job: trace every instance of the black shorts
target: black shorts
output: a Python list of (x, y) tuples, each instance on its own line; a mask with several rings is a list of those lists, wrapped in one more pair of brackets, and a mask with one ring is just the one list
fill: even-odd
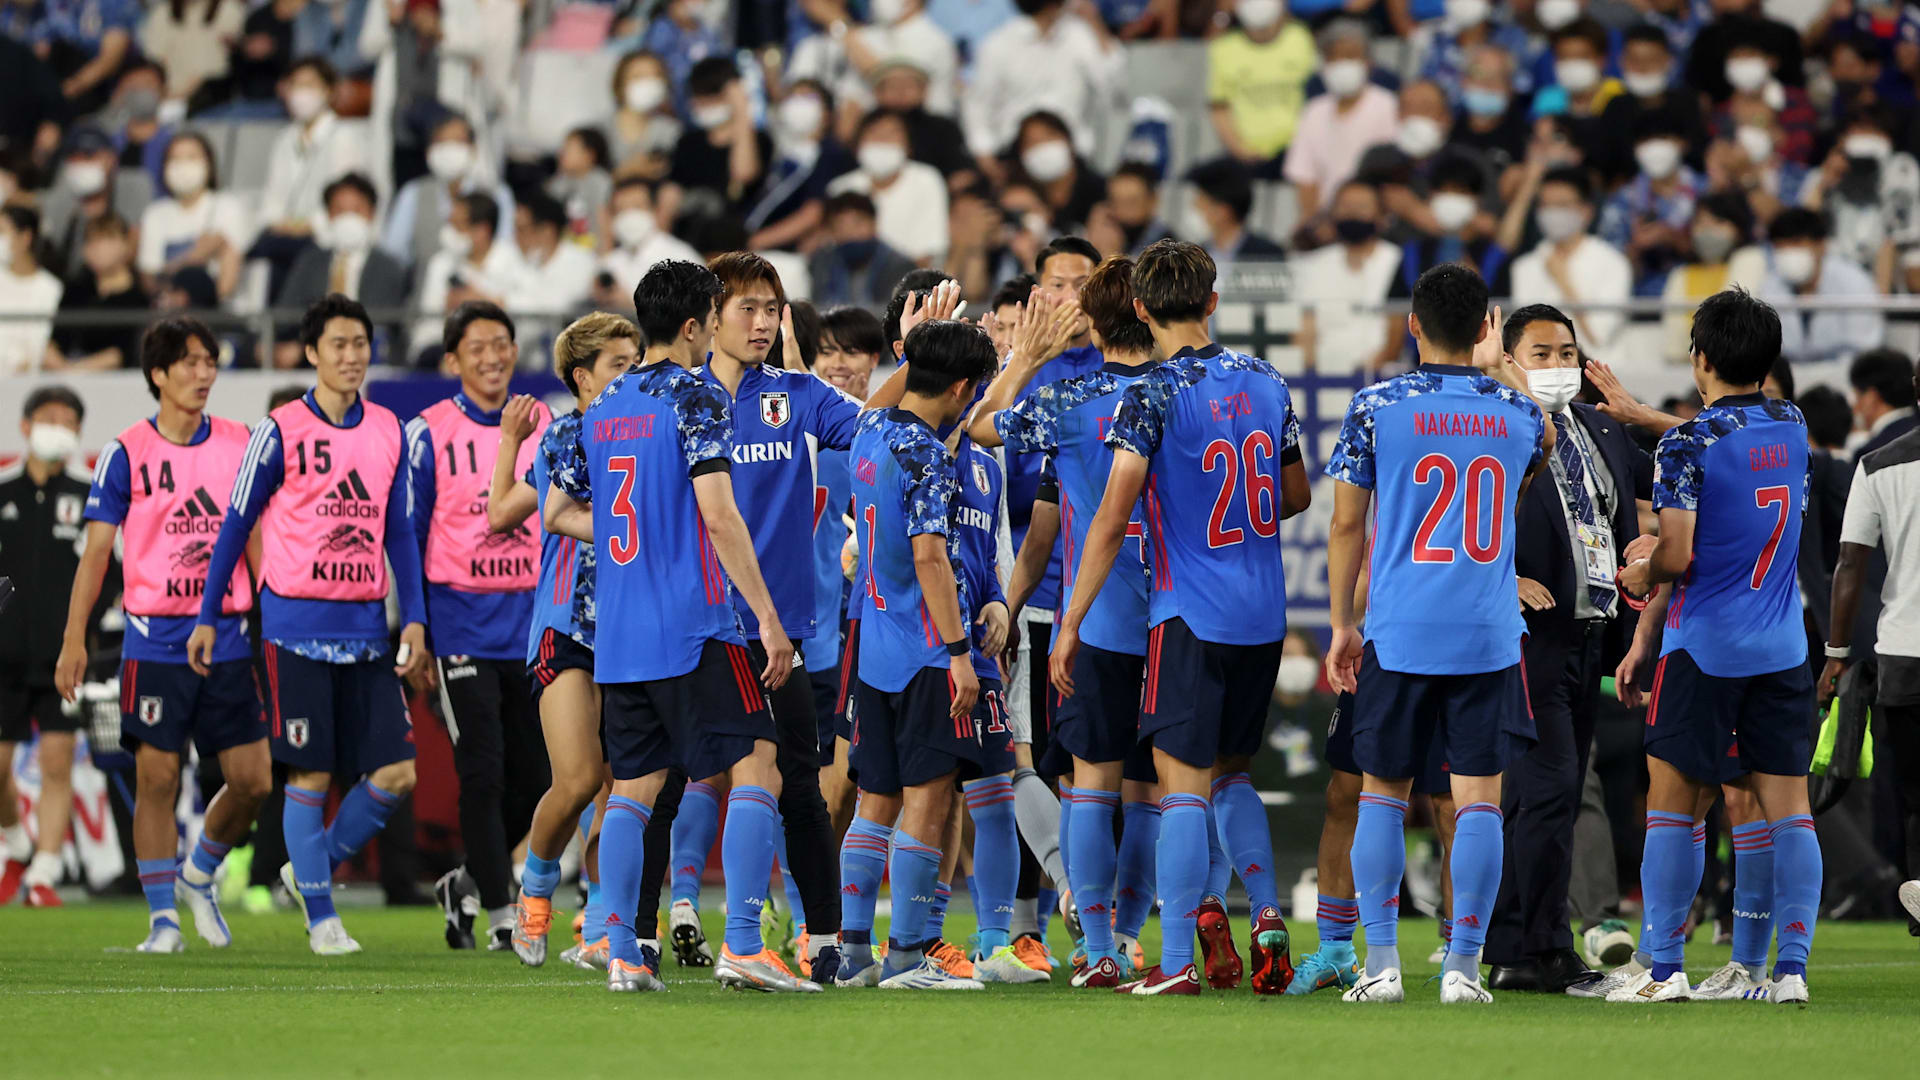
[(1012, 740), (999, 681), (980, 680), (980, 699), (970, 716), (957, 719), (951, 715), (952, 694), (951, 675), (946, 668), (927, 667), (917, 672), (903, 690), (886, 693), (861, 681), (856, 692), (859, 700), (849, 758), (849, 772), (861, 791), (890, 795), (955, 772), (961, 782), (1012, 770)]
[(51, 672), (47, 672), (44, 685), (20, 668), (0, 669), (0, 742), (29, 742), (36, 727), (42, 732), (65, 733), (79, 730), (83, 722), (82, 714), (67, 715), (60, 697), (51, 680)]
[(776, 732), (766, 696), (745, 646), (711, 639), (704, 644), (698, 665), (687, 674), (665, 679), (603, 685), (603, 724), (606, 758), (615, 780), (634, 780), (676, 765), (690, 777), (703, 778), (723, 773), (752, 753), (755, 740), (776, 741)]
[(594, 669), (594, 652), (576, 640), (549, 627), (543, 631), (535, 661), (527, 666), (527, 674), (530, 684), (530, 697), (536, 708), (544, 690), (563, 672), (569, 670), (584, 670), (591, 679)]
[(1499, 775), (1534, 742), (1534, 729), (1522, 663), (1487, 673), (1417, 674), (1394, 672), (1380, 667), (1373, 644), (1365, 646), (1354, 706), (1353, 759), (1361, 773), (1386, 779), (1431, 778), (1431, 759), (1437, 751), (1449, 773), (1475, 777)]
[(1239, 645), (1206, 642), (1195, 637), (1182, 618), (1173, 618), (1153, 628), (1149, 635), (1141, 709), (1140, 738), (1190, 766), (1208, 768), (1220, 757), (1251, 756), (1262, 742), (1281, 654), (1281, 642)]
[(191, 738), (203, 760), (214, 758), (222, 751), (264, 739), (268, 736), (251, 659), (239, 659), (212, 664), (209, 674), (202, 678), (188, 664), (126, 659), (121, 662), (121, 748), (135, 754), (142, 743), (170, 753), (183, 752)]
[(1092, 763), (1124, 762), (1123, 778), (1153, 783), (1157, 778), (1152, 766), (1151, 753), (1140, 744), (1140, 715), (1146, 657), (1105, 650), (1082, 643), (1075, 659), (1073, 675), (1075, 694), (1061, 699), (1057, 693), (1053, 721), (1053, 745), (1075, 758)]
[(834, 706), (833, 732), (836, 737), (852, 741), (855, 715), (857, 711), (858, 668), (860, 619), (849, 619), (845, 625), (844, 640), (838, 670), (838, 689)]
[[(1359, 776), (1362, 771), (1353, 757), (1355, 699), (1353, 694), (1343, 692), (1338, 697), (1329, 723), (1324, 755), (1330, 767), (1337, 771)], [(1434, 795), (1451, 793), (1450, 780), (1440, 739), (1432, 739), (1429, 743), (1426, 759), (1419, 773), (1414, 777), (1413, 790), (1416, 794)]]
[(812, 688), (819, 759), (822, 765), (831, 764), (834, 759), (838, 727), (836, 719), (836, 707), (840, 691), (840, 669), (836, 667), (822, 671), (808, 670), (808, 675)]
[(1814, 715), (1814, 687), (1811, 672), (1804, 663), (1778, 672), (1735, 678), (1714, 677), (1703, 672), (1684, 648), (1663, 655), (1655, 670), (1644, 736), (1647, 754), (1668, 763), (1696, 782), (1718, 784), (1752, 773), (1786, 776), (1806, 776), (1811, 762), (1811, 728)]
[(303, 657), (268, 641), (262, 649), (270, 743), (274, 760), (297, 770), (332, 773), (344, 779), (369, 774), (386, 765), (415, 758), (411, 718), (399, 677), (394, 673), (391, 656), (355, 663), (330, 663)]

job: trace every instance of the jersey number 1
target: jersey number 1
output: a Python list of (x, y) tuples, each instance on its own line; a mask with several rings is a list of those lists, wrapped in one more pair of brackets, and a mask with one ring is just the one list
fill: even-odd
[[(1472, 460), (1466, 468), (1465, 501), (1463, 524), (1463, 545), (1469, 558), (1478, 563), (1492, 563), (1502, 551), (1506, 479), (1503, 466), (1497, 459), (1484, 455)], [(1415, 484), (1424, 486), (1437, 480), (1439, 488), (1417, 531), (1413, 546), (1412, 561), (1416, 563), (1452, 564), (1456, 553), (1452, 547), (1432, 545), (1433, 536), (1460, 488), (1458, 468), (1451, 458), (1437, 452), (1421, 457), (1414, 467), (1413, 478)], [(1483, 546), (1480, 542), (1483, 515), (1489, 519), (1485, 529), (1489, 539)]]

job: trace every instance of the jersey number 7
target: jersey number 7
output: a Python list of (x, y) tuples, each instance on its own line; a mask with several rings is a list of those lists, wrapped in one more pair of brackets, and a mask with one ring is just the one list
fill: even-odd
[(1759, 590), (1772, 565), (1786, 525), (1790, 500), (1790, 490), (1786, 485), (1756, 489), (1754, 497), (1756, 508), (1763, 509), (1772, 506), (1776, 508), (1776, 518), (1769, 537), (1756, 559), (1750, 582), (1750, 590)]
[[(1462, 543), (1469, 558), (1478, 563), (1491, 563), (1501, 554), (1503, 541), (1506, 476), (1501, 461), (1485, 454), (1472, 460), (1467, 467)], [(1453, 563), (1456, 553), (1452, 547), (1433, 545), (1433, 536), (1460, 488), (1458, 468), (1452, 459), (1437, 452), (1422, 457), (1414, 466), (1413, 481), (1422, 487), (1437, 480), (1439, 486), (1434, 501), (1424, 516), (1414, 539), (1412, 561), (1416, 563)], [(1485, 528), (1489, 538), (1485, 546), (1480, 543), (1483, 515), (1490, 519)]]

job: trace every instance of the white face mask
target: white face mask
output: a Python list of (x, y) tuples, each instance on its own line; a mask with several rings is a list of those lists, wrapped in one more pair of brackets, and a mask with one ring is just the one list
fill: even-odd
[(354, 253), (363, 252), (371, 246), (373, 238), (373, 226), (369, 219), (356, 212), (345, 212), (332, 217), (330, 225), (331, 246), (334, 250)]
[(1326, 65), (1321, 72), (1323, 81), (1330, 93), (1343, 100), (1351, 98), (1358, 94), (1367, 83), (1368, 67), (1364, 61), (1350, 59), (1334, 61)]
[(1694, 254), (1699, 261), (1706, 264), (1717, 264), (1724, 261), (1737, 245), (1739, 236), (1734, 230), (1716, 226), (1696, 225), (1691, 232)]
[(646, 76), (626, 82), (622, 92), (622, 101), (628, 109), (638, 112), (651, 112), (663, 103), (667, 97), (667, 83), (658, 77)]
[(464, 176), (469, 170), (473, 162), (473, 149), (468, 143), (457, 141), (439, 141), (430, 146), (426, 158), (430, 172), (439, 180), (450, 183)]
[(209, 170), (206, 161), (188, 158), (171, 161), (165, 166), (164, 177), (168, 190), (177, 197), (187, 198), (198, 194), (206, 188)]
[(704, 130), (714, 130), (727, 124), (733, 118), (733, 106), (725, 101), (696, 106), (691, 111), (691, 116), (695, 125)]
[(1797, 289), (1811, 280), (1816, 272), (1817, 263), (1814, 249), (1804, 246), (1776, 248), (1773, 253), (1775, 271), (1784, 283)]
[(162, 126), (175, 126), (185, 121), (188, 115), (188, 106), (185, 100), (177, 98), (169, 98), (160, 102), (155, 113), (155, 121)]
[(1892, 148), (1890, 140), (1884, 135), (1868, 133), (1847, 135), (1841, 144), (1845, 157), (1883, 161), (1890, 155)]
[(1276, 681), (1276, 690), (1283, 695), (1296, 698), (1311, 693), (1318, 683), (1321, 666), (1308, 656), (1287, 656), (1280, 659)]
[(1437, 223), (1445, 231), (1451, 233), (1463, 228), (1477, 214), (1478, 202), (1473, 196), (1458, 192), (1440, 192), (1432, 197), (1430, 206)]
[(1048, 141), (1032, 145), (1022, 152), (1021, 162), (1029, 176), (1042, 183), (1050, 183), (1064, 177), (1071, 171), (1073, 164), (1073, 153), (1069, 144), (1063, 140), (1053, 139)]
[(297, 87), (289, 90), (286, 101), (288, 112), (295, 121), (305, 122), (319, 115), (327, 104), (327, 96), (325, 91), (311, 87)]
[(1485, 22), (1490, 18), (1492, 11), (1491, 0), (1446, 0), (1444, 7), (1445, 24), (1449, 30), (1457, 31), (1467, 29)]
[(1768, 129), (1752, 125), (1742, 125), (1736, 129), (1735, 140), (1751, 162), (1757, 164), (1769, 162), (1773, 156), (1774, 141), (1771, 133)]
[(1397, 147), (1411, 158), (1424, 159), (1437, 151), (1444, 145), (1445, 135), (1441, 125), (1430, 117), (1419, 115), (1409, 115), (1402, 120), (1395, 140)]
[(1584, 93), (1594, 88), (1600, 80), (1600, 68), (1595, 61), (1583, 57), (1556, 61), (1554, 68), (1557, 83), (1570, 93)]
[(1765, 59), (1751, 56), (1728, 59), (1725, 64), (1724, 73), (1726, 80), (1737, 90), (1750, 93), (1759, 89), (1767, 83), (1772, 75)]
[(1558, 367), (1527, 371), (1529, 392), (1548, 413), (1557, 413), (1563, 411), (1577, 395), (1581, 386), (1581, 373), (1578, 368)]
[(1234, 8), (1235, 15), (1245, 28), (1256, 31), (1264, 31), (1276, 25), (1284, 15), (1285, 8), (1282, 0), (1238, 0)]
[(905, 14), (908, 0), (871, 0), (869, 7), (872, 20), (877, 25), (890, 25), (900, 20)]
[(1680, 163), (1681, 153), (1679, 145), (1671, 140), (1660, 139), (1641, 143), (1635, 150), (1635, 158), (1641, 169), (1652, 179), (1663, 180), (1673, 175)]
[(821, 124), (825, 117), (825, 106), (820, 98), (810, 94), (791, 96), (781, 103), (778, 114), (781, 131), (787, 138), (798, 141), (814, 139), (818, 135)]
[(612, 221), (612, 228), (615, 238), (622, 247), (635, 250), (654, 236), (658, 229), (657, 220), (651, 212), (630, 208), (617, 213)]
[(1542, 207), (1535, 212), (1535, 221), (1542, 234), (1550, 241), (1557, 242), (1564, 241), (1581, 233), (1585, 224), (1585, 213), (1577, 207)]
[(861, 170), (874, 180), (888, 180), (900, 171), (907, 159), (906, 148), (900, 144), (889, 142), (869, 142), (858, 148), (857, 159)]
[(1668, 87), (1668, 78), (1665, 72), (1638, 72), (1628, 71), (1623, 73), (1622, 80), (1627, 90), (1637, 98), (1650, 98), (1663, 94)]
[(1535, 9), (1536, 17), (1542, 27), (1550, 31), (1557, 30), (1570, 24), (1580, 17), (1581, 7), (1579, 0), (1540, 0)]
[(471, 252), (471, 240), (467, 232), (447, 223), (440, 228), (439, 243), (440, 248), (458, 258), (463, 258)]
[(71, 429), (59, 424), (35, 423), (29, 426), (28, 449), (32, 457), (45, 462), (62, 462), (72, 456), (78, 448), (78, 434)]
[(84, 198), (93, 196), (105, 188), (108, 180), (108, 170), (96, 161), (73, 161), (64, 166), (63, 175), (67, 184), (75, 193)]

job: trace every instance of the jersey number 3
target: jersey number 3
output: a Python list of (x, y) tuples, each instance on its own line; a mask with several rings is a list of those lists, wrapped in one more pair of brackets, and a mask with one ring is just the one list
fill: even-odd
[[(1492, 563), (1502, 552), (1506, 497), (1506, 479), (1502, 463), (1494, 457), (1483, 455), (1472, 460), (1466, 467), (1465, 500), (1462, 541), (1467, 554), (1475, 563)], [(1461, 487), (1457, 464), (1445, 455), (1434, 453), (1422, 457), (1414, 466), (1413, 479), (1418, 486), (1438, 482), (1438, 490), (1419, 527), (1413, 543), (1412, 562), (1450, 564), (1455, 560), (1455, 548), (1433, 545), (1433, 536)], [(1488, 519), (1484, 529), (1489, 537), (1484, 545), (1480, 542), (1483, 516)]]
[[(1245, 517), (1248, 525), (1257, 536), (1270, 539), (1277, 534), (1278, 512), (1274, 477), (1260, 470), (1260, 456), (1271, 462), (1274, 455), (1273, 438), (1265, 430), (1256, 430), (1245, 436), (1238, 450), (1227, 439), (1217, 439), (1207, 445), (1200, 456), (1203, 472), (1223, 471), (1222, 484), (1209, 517), (1207, 538), (1210, 549), (1243, 544), (1246, 531), (1238, 526), (1226, 527), (1226, 519), (1236, 491), (1244, 487)], [(1244, 462), (1244, 482), (1241, 475)]]
[(630, 455), (613, 457), (608, 460), (608, 468), (621, 476), (620, 485), (611, 507), (612, 515), (620, 520), (622, 530), (609, 538), (609, 554), (615, 563), (621, 565), (629, 564), (638, 554), (636, 511), (631, 499), (636, 473), (636, 458)]

